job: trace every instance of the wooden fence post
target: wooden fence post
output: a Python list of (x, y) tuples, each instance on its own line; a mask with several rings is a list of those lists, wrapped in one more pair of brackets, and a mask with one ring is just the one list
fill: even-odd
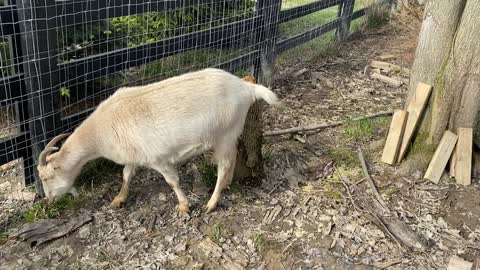
[(342, 18), (341, 23), (339, 27), (336, 32), (337, 36), (337, 40), (343, 41), (347, 38), (349, 34), (351, 21), (355, 3), (355, 0), (345, 0), (339, 5), (339, 9), (338, 16)]
[[(30, 136), (32, 152), (34, 164), (38, 164), (38, 157), (46, 142), (62, 130), (59, 112), (60, 100), (59, 92), (57, 88), (59, 84), (58, 75), (58, 55), (56, 25), (56, 0), (17, 0), (19, 23), (22, 36), (23, 66), (26, 91), (27, 95), (24, 98), (28, 100)], [(38, 195), (42, 197), (44, 196), (42, 184), (36, 173), (35, 176), (35, 185)]]
[[(238, 153), (234, 176), (237, 179), (242, 179), (244, 184), (246, 179), (255, 180), (264, 176), (262, 155), (263, 133), (262, 113), (263, 109), (260, 102), (255, 102), (251, 107), (248, 113), (242, 135), (238, 143)], [(258, 27), (259, 33), (254, 40), (260, 53), (259, 58), (255, 61), (254, 68), (254, 76), (259, 84), (270, 87), (272, 79), (272, 72), (273, 62), (275, 58), (275, 48), (281, 4), (281, 0), (258, 0), (256, 10), (261, 16)], [(258, 181), (253, 182), (258, 184)]]

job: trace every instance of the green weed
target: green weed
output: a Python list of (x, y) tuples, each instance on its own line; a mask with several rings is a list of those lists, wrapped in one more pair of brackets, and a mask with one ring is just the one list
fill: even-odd
[(353, 120), (347, 121), (343, 126), (341, 131), (344, 138), (351, 141), (364, 142), (370, 139), (374, 135), (376, 130), (381, 127), (388, 127), (390, 119), (390, 117), (375, 117), (377, 118), (372, 118), (355, 121)]
[(211, 227), (208, 235), (211, 240), (217, 243), (219, 243), (222, 238), (226, 238), (229, 233), (228, 229), (226, 228), (225, 227), (223, 223), (218, 222), (214, 224)]
[(217, 173), (215, 164), (214, 164), (206, 158), (202, 158), (198, 163), (197, 165), (200, 173), (201, 173), (202, 177), (202, 179), (208, 188), (214, 188), (216, 184), (217, 177)]
[(43, 219), (47, 219), (56, 218), (63, 210), (75, 208), (78, 205), (79, 199), (72, 197), (74, 196), (66, 195), (61, 198), (51, 203), (44, 200), (34, 204), (30, 209), (23, 213), (22, 217), (24, 221), (28, 222), (32, 222), (36, 220)]
[(253, 241), (255, 248), (258, 252), (263, 252), (265, 249), (267, 242), (264, 237), (262, 233), (258, 231), (255, 231), (251, 236), (251, 240)]

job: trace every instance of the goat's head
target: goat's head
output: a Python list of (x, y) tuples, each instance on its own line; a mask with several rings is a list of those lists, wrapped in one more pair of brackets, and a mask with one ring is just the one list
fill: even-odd
[(75, 179), (75, 172), (69, 168), (64, 167), (66, 162), (60, 153), (59, 148), (55, 147), (58, 142), (70, 134), (61, 134), (52, 139), (47, 145), (44, 150), (40, 153), (38, 165), (37, 167), (40, 179), (42, 180), (43, 189), (48, 200), (51, 201), (67, 193), (70, 193), (76, 196), (76, 190), (72, 187)]

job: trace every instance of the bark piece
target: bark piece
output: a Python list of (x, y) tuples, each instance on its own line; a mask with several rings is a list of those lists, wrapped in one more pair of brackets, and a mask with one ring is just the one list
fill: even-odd
[(408, 112), (404, 110), (396, 110), (393, 115), (389, 131), (387, 137), (384, 149), (381, 160), (383, 162), (392, 165), (396, 162), (398, 154), (400, 148), (405, 127), (408, 115)]
[(449, 131), (445, 131), (445, 132), (436, 150), (430, 163), (424, 176), (424, 179), (427, 179), (435, 183), (438, 183), (444, 171), (448, 161), (451, 156), (456, 143), (457, 143), (457, 135)]
[(400, 150), (398, 157), (398, 162), (401, 162), (404, 157), (414, 133), (420, 121), (428, 100), (430, 96), (432, 88), (429, 84), (419, 83), (416, 90), (415, 94), (410, 101), (407, 109), (408, 117), (404, 133)]
[(24, 241), (28, 241), (32, 247), (61, 237), (77, 229), (92, 220), (91, 216), (84, 215), (78, 217), (67, 220), (65, 219), (41, 220), (28, 224), (22, 228), (10, 235), (10, 238), (17, 238)]

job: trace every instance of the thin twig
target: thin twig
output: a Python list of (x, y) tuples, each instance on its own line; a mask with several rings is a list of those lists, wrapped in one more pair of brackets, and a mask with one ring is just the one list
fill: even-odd
[(271, 189), (273, 190), (269, 190), (271, 191), (266, 195), (271, 196), (272, 193), (281, 186), (284, 182), (284, 180), (280, 180), (282, 181), (276, 185)]
[[(295, 127), (287, 129), (280, 130), (268, 131), (264, 133), (264, 136), (274, 136), (287, 134), (291, 133), (295, 133), (307, 131), (315, 131), (320, 129), (338, 126), (343, 124), (348, 121), (346, 120), (342, 121), (338, 121), (329, 123), (324, 123), (308, 127)], [(360, 117), (352, 119), (352, 121), (358, 121), (366, 119), (371, 118), (388, 115), (392, 115), (393, 111), (383, 111), (385, 112), (380, 112)]]
[(356, 204), (349, 189), (349, 187), (346, 183), (344, 179), (344, 177), (337, 168), (338, 167), (334, 166), (335, 171), (336, 171), (339, 176), (339, 177), (347, 192), (349, 198), (351, 202), (354, 209), (359, 210), (359, 209)]
[(389, 211), (387, 206), (374, 184), (372, 179), (369, 174), (366, 164), (364, 156), (362, 151), (360, 147), (358, 150), (358, 156), (360, 160), (362, 168), (366, 177), (367, 182), (375, 197), (377, 201), (381, 204), (384, 209), (384, 210)]

